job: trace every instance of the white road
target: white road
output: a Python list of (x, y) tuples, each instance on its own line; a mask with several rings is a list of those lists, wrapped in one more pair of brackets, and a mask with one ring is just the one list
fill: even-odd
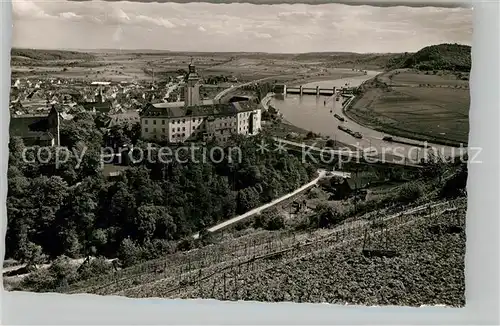
[[(318, 183), (318, 181), (327, 176), (327, 171), (323, 170), (318, 170), (318, 177), (306, 184), (302, 186), (294, 191), (276, 199), (268, 203), (256, 208), (249, 211), (243, 214), (230, 219), (226, 221), (216, 225), (212, 227), (207, 230), (209, 232), (214, 232), (229, 226), (235, 223), (260, 213), (264, 210), (276, 205), (285, 200), (296, 195), (301, 192), (310, 187)], [(199, 238), (199, 232), (192, 236), (195, 240)], [(337, 175), (341, 175), (342, 172), (337, 172), (336, 176)]]

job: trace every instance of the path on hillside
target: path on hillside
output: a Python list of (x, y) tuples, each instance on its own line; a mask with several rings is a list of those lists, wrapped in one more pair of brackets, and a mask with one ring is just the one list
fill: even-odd
[[(229, 226), (235, 223), (255, 215), (260, 213), (264, 210), (270, 208), (291, 197), (296, 195), (305, 190), (315, 185), (320, 180), (326, 176), (326, 171), (320, 169), (318, 172), (319, 175), (315, 179), (308, 183), (302, 186), (294, 191), (280, 197), (270, 202), (249, 211), (243, 214), (230, 219), (207, 229), (208, 232), (214, 232)], [(192, 236), (195, 240), (199, 238), (199, 232)]]

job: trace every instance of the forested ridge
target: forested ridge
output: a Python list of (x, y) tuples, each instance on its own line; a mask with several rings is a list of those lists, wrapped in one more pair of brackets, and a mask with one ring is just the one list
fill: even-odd
[(135, 164), (115, 179), (105, 179), (100, 168), (100, 150), (102, 146), (119, 146), (128, 143), (144, 149), (148, 145), (139, 140), (138, 126), (124, 127), (115, 127), (108, 131), (99, 128), (99, 118), (95, 119), (88, 113), (76, 115), (73, 121), (65, 121), (61, 127), (61, 145), (77, 152), (87, 148), (81, 166), (76, 168), (76, 158), (72, 157), (70, 161), (57, 168), (53, 162), (41, 163), (34, 159), (32, 151), (28, 151), (28, 163), (22, 159), (24, 144), (20, 138), (12, 138), (9, 145), (8, 191), (7, 203), (8, 223), (6, 242), (6, 257), (28, 262), (35, 262), (45, 256), (53, 258), (62, 255), (76, 258), (90, 255), (116, 257), (122, 252), (140, 248), (151, 257), (169, 250), (183, 239), (214, 224), (249, 210), (295, 189), (309, 181), (315, 171), (311, 165), (301, 163), (297, 157), (272, 151), (258, 152), (255, 145), (266, 135), (249, 138), (234, 138), (232, 145), (241, 148), (241, 162), (229, 160), (227, 156), (219, 163), (214, 163), (209, 160), (181, 163), (144, 162)]
[(388, 69), (411, 68), (422, 70), (447, 70), (469, 72), (471, 68), (471, 47), (467, 45), (455, 44), (439, 44), (425, 47), (413, 54), (406, 53), (402, 55), (392, 58), (387, 65)]
[(11, 56), (18, 58), (20, 57), (35, 60), (74, 60), (81, 59), (90, 60), (95, 59), (95, 56), (89, 53), (76, 51), (56, 50), (30, 49), (18, 48), (11, 48)]

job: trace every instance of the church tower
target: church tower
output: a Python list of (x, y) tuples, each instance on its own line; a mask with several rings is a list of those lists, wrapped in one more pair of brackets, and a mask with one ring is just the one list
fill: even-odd
[(201, 80), (196, 72), (195, 66), (191, 63), (188, 68), (189, 68), (188, 75), (186, 79), (186, 84), (184, 92), (185, 92), (184, 97), (186, 107), (193, 106), (202, 104), (201, 103), (199, 87), (200, 89), (199, 81)]
[(54, 137), (54, 145), (56, 146), (60, 146), (60, 113), (54, 104), (52, 107), (49, 113), (48, 118), (48, 130)]

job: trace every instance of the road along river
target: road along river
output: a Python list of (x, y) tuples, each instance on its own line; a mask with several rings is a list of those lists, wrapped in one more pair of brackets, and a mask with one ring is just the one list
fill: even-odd
[[(269, 103), (283, 114), (284, 119), (290, 123), (299, 127), (331, 138), (343, 143), (353, 145), (363, 149), (373, 148), (379, 156), (384, 153), (408, 159), (413, 163), (419, 162), (431, 149), (425, 150), (421, 147), (392, 142), (383, 140), (383, 137), (389, 135), (360, 125), (346, 117), (340, 108), (335, 112), (331, 112), (333, 107), (332, 100), (328, 101), (329, 97), (325, 96), (287, 94), (285, 97), (274, 96)], [(381, 72), (368, 71), (366, 75), (333, 80), (326, 80), (304, 84), (303, 87), (310, 87), (331, 88), (335, 87), (339, 88), (346, 85), (353, 87), (359, 86), (365, 81), (374, 77)], [(454, 157), (466, 152), (466, 148), (457, 148), (435, 144), (426, 143), (436, 152), (443, 157)], [(361, 133), (363, 139), (358, 139), (347, 133), (338, 129), (338, 125), (343, 125), (355, 132)], [(423, 142), (394, 136), (396, 140), (423, 145)], [(344, 117), (345, 121), (343, 122), (334, 117), (334, 113)]]

